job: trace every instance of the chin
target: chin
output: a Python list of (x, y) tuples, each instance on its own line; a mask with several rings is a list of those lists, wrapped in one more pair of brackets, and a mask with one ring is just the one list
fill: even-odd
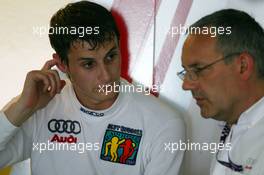
[(103, 93), (99, 93), (97, 96), (98, 99), (100, 99), (100, 101), (104, 101), (111, 100), (115, 99), (117, 95), (117, 93), (111, 92), (107, 94)]
[(209, 111), (201, 111), (201, 116), (206, 119), (210, 119), (219, 120), (220, 122), (219, 118), (219, 114), (218, 116), (217, 112)]
[(201, 115), (204, 119), (208, 119), (213, 117), (209, 115), (204, 115), (202, 112)]
[(202, 117), (206, 119), (211, 118), (213, 118), (214, 114), (211, 114), (213, 113), (206, 109), (202, 109), (201, 107), (201, 112), (200, 113)]

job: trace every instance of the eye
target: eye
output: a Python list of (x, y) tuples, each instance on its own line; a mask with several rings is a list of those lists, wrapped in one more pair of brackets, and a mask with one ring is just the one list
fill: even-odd
[(192, 70), (196, 75), (200, 75), (204, 69), (204, 68), (195, 67), (195, 68), (192, 69)]
[(83, 67), (87, 68), (85, 69), (90, 69), (94, 67), (95, 65), (95, 61), (88, 61), (83, 63)]
[(204, 69), (202, 68), (197, 67), (193, 69), (195, 72), (200, 72)]
[(112, 52), (114, 53), (110, 53), (110, 54), (106, 56), (105, 61), (106, 64), (108, 64), (114, 61), (118, 55), (118, 53)]

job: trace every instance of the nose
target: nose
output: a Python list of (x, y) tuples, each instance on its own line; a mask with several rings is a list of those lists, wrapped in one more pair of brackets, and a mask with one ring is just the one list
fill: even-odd
[(99, 79), (103, 82), (108, 83), (110, 80), (111, 79), (110, 72), (108, 69), (109, 68), (105, 65), (101, 65), (100, 68), (99, 76), (100, 74)]
[(196, 89), (197, 85), (197, 82), (187, 79), (185, 79), (183, 80), (182, 89), (187, 91), (188, 90), (192, 90)]

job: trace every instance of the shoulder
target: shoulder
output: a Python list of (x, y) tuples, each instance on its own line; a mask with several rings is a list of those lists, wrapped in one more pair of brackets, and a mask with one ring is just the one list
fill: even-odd
[(150, 94), (151, 95), (146, 95), (142, 93), (139, 93), (135, 92), (137, 93), (132, 93), (130, 94), (131, 102), (139, 108), (137, 109), (149, 115), (153, 115), (154, 118), (154, 115), (157, 119), (168, 120), (182, 120), (180, 112), (175, 109), (171, 106), (160, 99)]
[(185, 125), (184, 121), (180, 112), (171, 106), (160, 99), (150, 94), (151, 95), (145, 95), (144, 93), (138, 92), (127, 92), (124, 94), (128, 97), (126, 97), (126, 101), (128, 104), (130, 109), (132, 108), (134, 115), (135, 120), (141, 120), (146, 126), (146, 128), (152, 128), (156, 133), (161, 132), (180, 133), (185, 133)]

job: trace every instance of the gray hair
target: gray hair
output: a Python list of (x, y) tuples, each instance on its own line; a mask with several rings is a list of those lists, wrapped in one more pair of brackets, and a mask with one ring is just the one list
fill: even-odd
[[(227, 55), (233, 53), (237, 53), (246, 52), (252, 56), (254, 60), (257, 70), (258, 76), (264, 80), (264, 33), (263, 29), (260, 25), (255, 19), (245, 12), (233, 9), (225, 9), (213, 13), (202, 18), (193, 24), (189, 28), (201, 27), (200, 28), (206, 27), (210, 27), (226, 29), (231, 28), (230, 32), (228, 34), (228, 30), (225, 34), (216, 33), (217, 41), (217, 48), (221, 51), (223, 55)], [(231, 62), (227, 58), (226, 63)]]

